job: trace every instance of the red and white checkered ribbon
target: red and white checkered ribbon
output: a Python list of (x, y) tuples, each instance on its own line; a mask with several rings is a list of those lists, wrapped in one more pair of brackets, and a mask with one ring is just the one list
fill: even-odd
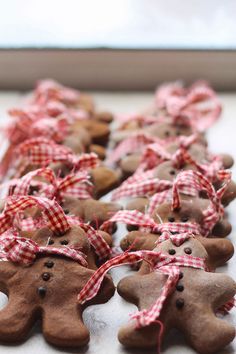
[[(109, 258), (111, 254), (111, 249), (98, 231), (88, 224), (84, 223), (76, 217), (72, 217), (65, 215), (63, 210), (56, 201), (41, 197), (26, 196), (16, 197), (10, 197), (8, 198), (4, 209), (2, 215), (0, 215), (0, 234), (3, 234), (8, 231), (14, 229), (16, 223), (17, 228), (24, 229), (24, 231), (33, 231), (45, 226), (46, 226), (58, 235), (63, 234), (67, 231), (74, 225), (81, 227), (86, 233), (89, 241), (100, 259)], [(19, 214), (26, 209), (35, 206), (37, 206), (42, 209), (43, 217), (35, 218), (36, 219), (29, 217), (22, 221)], [(44, 216), (46, 216), (46, 221), (44, 217)]]
[(22, 143), (24, 140), (39, 136), (54, 140), (56, 142), (61, 142), (65, 137), (68, 132), (69, 124), (69, 119), (67, 116), (63, 116), (57, 119), (55, 119), (47, 115), (47, 113), (41, 110), (36, 107), (28, 107), (24, 109), (11, 109), (9, 113), (13, 120), (13, 122), (10, 122), (6, 128), (6, 134), (11, 143), (16, 144)]
[(220, 116), (222, 108), (221, 104), (215, 93), (206, 83), (201, 81), (202, 82), (197, 82), (189, 88), (185, 89), (180, 82), (176, 82), (162, 85), (156, 90), (155, 99), (156, 104), (159, 109), (165, 109), (169, 115), (176, 118), (175, 121), (189, 124), (190, 126), (199, 131), (204, 131), (210, 127)]
[(146, 176), (150, 176), (150, 173), (146, 174), (144, 173), (141, 178), (140, 176), (138, 176), (138, 180), (137, 182), (133, 182), (134, 180), (130, 178), (123, 182), (121, 186), (114, 190), (112, 194), (112, 200), (118, 200), (125, 197), (149, 196), (156, 192), (162, 192), (168, 190), (172, 187), (172, 182), (170, 181), (165, 180), (161, 180), (157, 178), (143, 179), (142, 177)]
[(3, 212), (0, 216), (0, 235), (6, 231), (14, 226), (15, 216), (27, 209), (36, 206), (43, 210), (43, 215), (47, 218), (48, 226), (51, 230), (57, 234), (63, 234), (70, 229), (70, 225), (64, 212), (60, 205), (54, 200), (50, 200), (46, 198), (41, 197), (27, 196), (22, 196), (18, 197), (8, 197)]
[(223, 168), (222, 159), (218, 156), (210, 155), (210, 161), (205, 163), (199, 163), (192, 157), (188, 151), (188, 147), (197, 140), (197, 135), (193, 135), (189, 137), (181, 137), (179, 147), (174, 154), (170, 154), (165, 148), (156, 143), (148, 145), (145, 149), (142, 155), (140, 164), (137, 170), (136, 169), (136, 173), (142, 172), (148, 169), (152, 169), (156, 167), (164, 161), (172, 161), (174, 166), (177, 168), (181, 168), (186, 164), (190, 165), (197, 169), (199, 172), (203, 173), (212, 181), (214, 181), (219, 170)]
[(188, 170), (190, 171), (183, 171), (178, 174), (173, 184), (172, 195), (172, 210), (179, 209), (181, 205), (181, 199), (179, 193), (179, 185), (185, 184), (187, 186), (192, 190), (202, 191), (206, 191), (207, 194), (210, 201), (210, 205), (203, 211), (204, 217), (203, 223), (201, 225), (201, 230), (204, 235), (208, 235), (216, 223), (224, 214), (224, 209), (221, 203), (221, 199), (231, 179), (231, 171), (222, 170), (218, 172), (218, 178), (224, 182), (221, 188), (217, 192), (211, 182), (204, 175), (197, 171)]
[[(154, 169), (152, 170), (148, 170), (144, 172), (139, 172), (130, 177), (122, 183), (120, 187), (116, 188), (112, 194), (112, 200), (118, 200), (125, 197), (151, 197), (150, 202), (150, 209), (156, 206), (154, 205), (160, 204), (171, 199), (171, 190), (173, 185), (172, 181), (165, 180), (161, 180), (155, 177), (154, 176)], [(185, 183), (178, 187), (181, 189), (181, 193), (186, 194), (192, 196), (196, 196), (197, 192), (193, 185), (192, 187)]]
[[(142, 152), (145, 147), (150, 144), (157, 144), (161, 149), (166, 147), (172, 143), (179, 143), (187, 145), (187, 142), (190, 138), (190, 137), (180, 136), (175, 137), (171, 137), (163, 139), (158, 138), (145, 133), (131, 133), (131, 137), (129, 137), (120, 142), (117, 147), (113, 150), (111, 155), (108, 160), (109, 163), (114, 163), (118, 161), (123, 157), (129, 154)], [(198, 138), (198, 136), (194, 134), (194, 138), (191, 136), (191, 141), (196, 141)]]
[(173, 222), (157, 224), (149, 215), (140, 212), (136, 210), (120, 210), (113, 215), (110, 219), (106, 221), (101, 225), (100, 229), (105, 231), (109, 231), (111, 226), (115, 222), (121, 222), (130, 225), (138, 226), (148, 231), (161, 234), (166, 231), (176, 233), (187, 233), (185, 232), (196, 234), (200, 234), (200, 227), (197, 223), (183, 222)]
[(72, 105), (76, 105), (79, 101), (81, 96), (80, 92), (74, 89), (66, 87), (51, 79), (47, 79), (43, 80), (40, 80), (37, 84), (36, 88), (34, 92), (33, 102), (38, 105), (41, 106), (45, 105), (47, 103), (52, 100), (54, 101), (58, 101), (70, 106)]
[(173, 291), (179, 279), (180, 271), (180, 267), (189, 267), (199, 269), (205, 269), (205, 260), (202, 258), (190, 256), (169, 256), (157, 251), (139, 251), (135, 252), (126, 252), (108, 261), (97, 270), (91, 277), (79, 294), (78, 301), (82, 304), (96, 296), (106, 273), (111, 269), (122, 264), (132, 264), (145, 260), (153, 267), (153, 271), (169, 275), (159, 297), (151, 308), (139, 311), (131, 317), (137, 320), (137, 326), (138, 328), (150, 325), (152, 323), (159, 317), (164, 304), (167, 298)]
[(167, 240), (171, 240), (172, 244), (176, 245), (178, 247), (184, 243), (187, 240), (191, 238), (195, 237), (193, 233), (189, 232), (182, 233), (176, 234), (172, 234), (172, 233), (168, 231), (164, 231), (160, 236), (157, 241), (157, 243), (161, 243)]
[(98, 157), (95, 153), (83, 154), (79, 156), (75, 155), (71, 149), (65, 146), (56, 144), (53, 140), (45, 139), (47, 138), (36, 138), (27, 140), (21, 144), (16, 148), (16, 153), (19, 157), (22, 164), (20, 167), (20, 171), (18, 171), (17, 176), (21, 174), (28, 165), (31, 165), (39, 167), (47, 167), (50, 163), (55, 162), (62, 162), (69, 163), (73, 165), (75, 170), (84, 169), (88, 169), (93, 168), (97, 166), (99, 162)]
[[(9, 194), (16, 196), (28, 195), (30, 191), (30, 186), (36, 187), (37, 191), (35, 195), (46, 197), (50, 199), (56, 198), (60, 203), (64, 195), (68, 195), (73, 196), (79, 199), (86, 199), (91, 198), (91, 195), (93, 187), (89, 175), (87, 171), (83, 171), (75, 173), (71, 173), (64, 178), (60, 179), (56, 177), (54, 171), (49, 168), (42, 168), (30, 172), (22, 177), (23, 178), (13, 180), (10, 189), (14, 186), (14, 191)], [(36, 177), (43, 177), (48, 183), (36, 180), (32, 180)]]
[(153, 143), (157, 143), (161, 146), (165, 146), (165, 141), (161, 139), (159, 139), (144, 133), (131, 133), (131, 137), (128, 138), (123, 140), (112, 152), (108, 160), (109, 163), (114, 163), (118, 161), (123, 157), (126, 156), (131, 153), (143, 151), (141, 150), (147, 145)]
[(82, 266), (87, 267), (87, 262), (84, 258), (87, 256), (77, 249), (66, 246), (57, 247), (47, 246), (42, 246), (38, 245), (35, 241), (26, 238), (13, 236), (7, 236), (0, 239), (0, 245), (2, 254), (7, 260), (25, 265), (29, 265), (33, 263), (35, 259), (37, 254), (52, 255), (58, 255), (67, 257), (72, 259), (77, 262), (79, 262)]

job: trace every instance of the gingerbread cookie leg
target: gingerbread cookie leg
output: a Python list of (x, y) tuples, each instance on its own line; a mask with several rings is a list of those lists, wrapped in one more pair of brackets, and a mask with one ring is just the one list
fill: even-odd
[(27, 336), (30, 330), (36, 319), (35, 314), (32, 310), (31, 303), (27, 304), (27, 301), (21, 297), (17, 297), (17, 291), (11, 288), (12, 292), (12, 296), (10, 293), (9, 301), (7, 305), (4, 309), (0, 311), (0, 341), (9, 342), (18, 342), (24, 340)]
[(188, 305), (186, 302), (186, 313), (181, 315), (186, 319), (185, 324), (181, 326), (181, 330), (184, 332), (187, 339), (196, 351), (203, 354), (214, 353), (229, 344), (235, 338), (235, 330), (234, 326), (221, 319), (217, 318), (214, 313), (214, 312), (228, 301), (232, 299), (235, 293), (235, 283), (231, 278), (222, 274), (208, 273), (202, 276), (202, 281), (205, 277), (205, 286), (203, 282), (199, 288), (199, 293), (202, 296), (198, 298), (199, 305), (197, 308), (195, 300), (195, 306), (191, 306), (191, 317), (189, 311), (189, 316), (187, 315), (188, 309)]
[[(86, 345), (89, 341), (89, 332), (87, 328), (82, 321), (81, 309), (76, 304), (75, 297), (76, 299), (76, 294), (73, 294), (74, 299), (71, 302), (71, 294), (68, 294), (68, 298), (65, 300), (67, 305), (61, 306), (57, 310), (50, 308), (50, 303), (46, 310), (43, 317), (43, 325), (42, 329), (45, 339), (50, 343), (59, 346), (68, 346), (73, 347)], [(69, 322), (71, 325), (67, 326)]]

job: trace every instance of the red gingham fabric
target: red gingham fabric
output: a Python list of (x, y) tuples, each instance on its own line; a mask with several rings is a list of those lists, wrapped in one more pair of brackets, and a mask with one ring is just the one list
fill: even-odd
[(148, 310), (139, 311), (131, 317), (137, 320), (137, 328), (147, 326), (155, 321), (159, 317), (164, 304), (168, 296), (170, 295), (179, 279), (180, 270), (180, 266), (196, 268), (197, 269), (205, 269), (205, 260), (199, 257), (187, 256), (169, 256), (157, 251), (138, 251), (136, 252), (126, 252), (108, 261), (97, 270), (91, 277), (79, 294), (78, 301), (82, 304), (91, 299), (96, 295), (107, 272), (114, 267), (124, 264), (132, 264), (143, 260), (152, 265), (154, 271), (163, 273), (168, 275), (167, 281), (163, 288), (160, 296), (151, 308)]
[(82, 266), (87, 267), (87, 262), (85, 259), (85, 254), (74, 248), (66, 246), (58, 247), (44, 246), (40, 246), (33, 240), (21, 237), (7, 236), (0, 239), (0, 246), (2, 249), (3, 254), (7, 260), (25, 265), (29, 265), (33, 263), (35, 259), (37, 254), (54, 255), (59, 255), (67, 257), (79, 262)]
[(20, 169), (17, 174), (19, 176), (29, 164), (38, 167), (45, 167), (54, 162), (65, 161), (65, 163), (70, 163), (74, 166), (75, 170), (79, 170), (93, 168), (97, 166), (99, 162), (97, 155), (94, 153), (83, 154), (79, 156), (75, 155), (71, 149), (65, 146), (56, 144), (53, 140), (45, 139), (47, 138), (39, 138), (31, 139), (27, 140), (21, 144), (17, 147), (16, 152), (20, 159), (23, 163), (20, 167)]
[[(76, 225), (81, 227), (86, 233), (89, 241), (100, 259), (109, 258), (111, 254), (111, 249), (101, 235), (98, 230), (93, 229), (93, 227), (82, 222), (82, 221), (75, 217), (66, 216), (63, 210), (56, 201), (41, 197), (26, 196), (16, 197), (12, 197), (8, 198), (4, 209), (2, 215), (0, 215), (0, 235), (11, 229), (17, 224), (17, 227), (26, 231), (32, 231), (45, 226), (49, 227), (54, 232), (57, 234), (63, 234), (71, 228), (71, 225)], [(20, 219), (19, 213), (32, 206), (37, 206), (42, 208), (43, 216), (35, 219), (30, 217), (23, 220)], [(43, 219), (46, 215), (47, 220)]]
[(46, 217), (48, 222), (48, 226), (51, 230), (57, 234), (63, 234), (70, 229), (70, 226), (65, 215), (63, 210), (59, 204), (54, 200), (50, 200), (46, 198), (41, 197), (27, 196), (23, 196), (19, 197), (11, 197), (7, 198), (7, 201), (2, 214), (0, 216), (0, 234), (4, 233), (8, 229), (12, 227), (15, 219), (15, 215), (23, 211), (28, 208), (35, 206), (37, 206), (42, 209), (43, 213)]
[(112, 152), (108, 160), (109, 163), (114, 163), (121, 159), (123, 157), (130, 153), (137, 152), (138, 152), (143, 149), (146, 145), (153, 143), (157, 143), (161, 146), (165, 144), (163, 140), (156, 138), (144, 133), (132, 133), (130, 138), (124, 139)]
[(11, 143), (16, 144), (22, 143), (23, 141), (32, 138), (40, 137), (39, 136), (54, 140), (56, 142), (60, 142), (64, 139), (68, 132), (69, 124), (69, 118), (65, 116), (60, 117), (60, 119), (55, 119), (50, 117), (45, 113), (37, 108), (31, 107), (23, 109), (13, 109), (9, 111), (9, 113), (13, 120), (7, 125), (6, 130), (6, 134)]
[(33, 102), (39, 106), (44, 105), (48, 102), (52, 100), (54, 101), (58, 101), (70, 106), (75, 105), (79, 102), (80, 98), (80, 92), (74, 89), (66, 87), (51, 79), (46, 79), (44, 80), (40, 80), (38, 83), (34, 92)]
[[(108, 160), (109, 163), (114, 163), (121, 159), (123, 157), (131, 153), (138, 152), (142, 152), (142, 151), (145, 147), (146, 146), (150, 144), (158, 144), (159, 146), (164, 148), (164, 147), (168, 146), (168, 144), (176, 142), (183, 142), (184, 140), (190, 138), (184, 136), (170, 137), (165, 139), (161, 139), (156, 137), (154, 137), (145, 133), (131, 133), (131, 137), (129, 137), (120, 142), (117, 147), (113, 150), (111, 155)], [(194, 135), (194, 139), (197, 140), (198, 137)]]
[[(15, 196), (28, 195), (30, 190), (30, 186), (34, 186), (38, 188), (38, 192), (33, 195), (37, 195), (45, 197), (49, 199), (53, 199), (55, 197), (59, 203), (64, 195), (68, 195), (73, 196), (79, 199), (86, 199), (91, 198), (91, 195), (93, 187), (88, 173), (86, 170), (81, 172), (71, 173), (64, 178), (60, 179), (56, 177), (53, 171), (49, 168), (42, 168), (30, 172), (19, 179), (13, 181), (12, 186), (16, 186), (11, 194)], [(33, 178), (38, 176), (43, 177), (48, 183), (33, 180)]]
[(175, 117), (177, 122), (188, 122), (191, 126), (199, 131), (204, 131), (210, 127), (219, 117), (221, 113), (222, 107), (215, 93), (206, 83), (201, 81), (202, 82), (197, 82), (189, 88), (185, 89), (180, 82), (176, 82), (162, 85), (156, 90), (155, 100), (156, 104), (159, 109), (165, 109), (170, 116)]
[(182, 168), (182, 166), (186, 164), (191, 165), (196, 168), (199, 172), (204, 173), (211, 181), (215, 181), (218, 171), (223, 168), (222, 160), (219, 156), (215, 156), (211, 155), (211, 161), (204, 163), (200, 163), (195, 160), (190, 154), (187, 149), (196, 139), (196, 135), (193, 135), (185, 139), (181, 142), (179, 147), (174, 154), (170, 154), (166, 149), (156, 143), (148, 145), (143, 152), (141, 159), (140, 165), (135, 173), (141, 172), (147, 169), (152, 169), (156, 167), (164, 161), (172, 161), (174, 166), (178, 168)]
[(76, 217), (72, 217), (68, 216), (67, 218), (69, 222), (73, 225), (76, 225), (82, 228), (86, 233), (89, 241), (96, 253), (99, 257), (101, 259), (106, 259), (111, 257), (112, 251), (108, 244), (107, 243), (103, 238), (101, 235), (99, 230), (95, 230), (93, 227), (86, 223), (84, 223)]
[(145, 231), (149, 231), (162, 234), (163, 232), (167, 231), (175, 233), (184, 233), (188, 232), (196, 234), (200, 234), (200, 226), (196, 223), (181, 222), (177, 223), (173, 222), (157, 224), (151, 217), (136, 210), (120, 210), (113, 215), (110, 219), (106, 221), (101, 225), (100, 229), (105, 231), (110, 230), (110, 226), (115, 222), (121, 222), (126, 224), (138, 226), (145, 230)]
[(181, 171), (176, 178), (173, 184), (172, 195), (172, 210), (179, 209), (181, 205), (181, 201), (178, 189), (178, 185), (183, 183), (190, 186), (197, 191), (206, 190), (210, 203), (209, 207), (203, 212), (204, 216), (204, 220), (201, 226), (201, 230), (204, 235), (208, 235), (216, 223), (224, 214), (224, 209), (221, 203), (221, 198), (229, 183), (231, 179), (231, 172), (225, 170), (221, 171), (218, 175), (220, 179), (224, 182), (223, 186), (217, 191), (216, 191), (211, 183), (204, 175), (197, 171), (188, 170), (190, 171)]
[(130, 180), (127, 180), (119, 187), (112, 193), (112, 200), (118, 200), (124, 197), (128, 197), (149, 196), (158, 192), (162, 192), (171, 188), (172, 186), (172, 182), (170, 181), (165, 180), (161, 180), (157, 178), (153, 178), (151, 179), (145, 179), (139, 182), (134, 183), (130, 183)]

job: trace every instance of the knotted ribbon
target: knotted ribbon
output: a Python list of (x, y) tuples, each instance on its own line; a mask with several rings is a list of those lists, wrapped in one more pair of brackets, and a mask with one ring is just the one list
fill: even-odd
[[(68, 195), (73, 196), (79, 199), (87, 199), (91, 197), (93, 186), (90, 180), (90, 176), (86, 170), (76, 173), (72, 172), (68, 175), (61, 179), (56, 177), (54, 171), (47, 167), (35, 170), (28, 173), (19, 179), (14, 179), (10, 184), (10, 193), (13, 188), (13, 192), (8, 194), (16, 196), (28, 195), (30, 192), (30, 188), (31, 186), (36, 188), (37, 192), (35, 195), (39, 195), (51, 199), (56, 198), (57, 202), (61, 202), (64, 195)], [(43, 177), (48, 183), (43, 182), (38, 180), (32, 180), (36, 177)]]
[(4, 255), (7, 260), (21, 264), (26, 265), (31, 265), (34, 261), (37, 254), (56, 255), (64, 256), (72, 259), (81, 264), (82, 266), (87, 267), (87, 262), (85, 259), (85, 254), (74, 248), (66, 246), (59, 247), (45, 246), (41, 246), (33, 240), (21, 237), (11, 236), (7, 236), (0, 239), (0, 246), (2, 250), (2, 255)]
[(97, 155), (94, 153), (86, 153), (79, 156), (75, 155), (71, 149), (65, 146), (57, 144), (52, 140), (40, 137), (27, 140), (18, 146), (16, 150), (16, 155), (19, 156), (21, 164), (20, 163), (20, 168), (16, 176), (20, 176), (27, 166), (31, 165), (39, 167), (47, 167), (50, 163), (55, 162), (63, 162), (66, 164), (71, 164), (75, 170), (89, 169), (97, 166), (99, 162)]
[(174, 118), (175, 123), (181, 123), (188, 124), (196, 130), (203, 132), (215, 123), (221, 114), (222, 106), (214, 91), (204, 82), (200, 81), (191, 86), (187, 89), (183, 88), (182, 84), (179, 82), (170, 83), (162, 85), (157, 89), (155, 96), (155, 103), (159, 109), (165, 109), (168, 115)]
[[(86, 233), (89, 241), (93, 247), (96, 253), (99, 257), (101, 259), (110, 257), (111, 253), (111, 249), (101, 235), (98, 230), (96, 230), (91, 226), (82, 222), (82, 221), (75, 217), (70, 217), (66, 215), (60, 205), (56, 201), (41, 197), (29, 196), (22, 196), (18, 197), (11, 197), (7, 198), (6, 204), (2, 214), (0, 216), (0, 235), (15, 229), (15, 223), (17, 223), (17, 228), (21, 228), (18, 217), (20, 212), (22, 212), (26, 209), (35, 206), (41, 208), (44, 215), (35, 221), (32, 217), (28, 222), (27, 218), (24, 230), (31, 231), (35, 230), (44, 226), (46, 226), (53, 232), (58, 235), (65, 234), (73, 225), (80, 226)], [(43, 219), (46, 215), (47, 220)], [(27, 224), (28, 228), (25, 228)]]

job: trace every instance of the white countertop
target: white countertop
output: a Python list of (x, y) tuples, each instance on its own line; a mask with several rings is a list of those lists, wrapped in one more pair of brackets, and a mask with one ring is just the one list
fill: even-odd
[[(156, 348), (152, 351), (133, 351), (124, 349), (119, 343), (117, 339), (118, 328), (129, 319), (129, 313), (135, 311), (136, 307), (127, 303), (116, 294), (107, 304), (88, 307), (84, 313), (83, 317), (91, 332), (91, 340), (88, 347), (70, 351), (56, 348), (49, 345), (44, 341), (40, 331), (40, 324), (37, 324), (31, 333), (27, 341), (19, 345), (11, 346), (0, 345), (0, 350), (1, 354), (43, 354), (56, 353), (101, 354), (107, 353), (112, 354), (156, 354)], [(226, 152), (232, 154), (236, 159), (236, 94), (224, 94), (220, 96), (224, 105), (224, 112), (221, 119), (209, 132), (208, 137), (210, 150), (215, 153), (220, 152)], [(151, 101), (152, 95), (148, 93), (95, 93), (94, 96), (99, 108), (110, 110), (116, 113), (127, 113), (141, 110), (147, 107)], [(185, 345), (183, 338), (178, 334), (174, 333), (164, 342), (162, 354), (189, 354), (195, 352)], [(22, 99), (21, 95), (17, 93), (8, 93), (2, 92), (0, 95), (0, 122), (7, 120), (6, 109), (19, 105)], [(235, 240), (236, 220), (233, 216), (236, 212), (236, 204), (234, 203), (228, 208), (233, 231), (228, 239)], [(217, 270), (226, 272), (236, 279), (236, 257), (228, 262), (228, 266), (223, 267)], [(112, 272), (115, 283), (124, 276), (130, 272), (129, 267), (122, 267)], [(232, 344), (219, 354), (231, 354), (236, 353), (236, 339)], [(119, 240), (125, 233), (125, 229), (121, 225), (114, 239), (117, 245)], [(231, 314), (225, 317), (236, 325), (236, 310), (234, 309)], [(6, 301), (6, 297), (0, 294), (0, 308)], [(233, 170), (236, 179), (236, 165)]]

